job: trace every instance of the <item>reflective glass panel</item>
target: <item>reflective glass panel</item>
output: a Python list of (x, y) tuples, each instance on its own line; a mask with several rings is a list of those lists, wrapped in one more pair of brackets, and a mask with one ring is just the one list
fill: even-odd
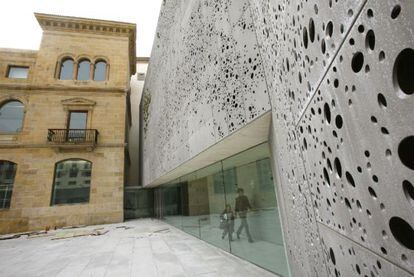
[(174, 226), (181, 229), (182, 227), (182, 187), (178, 180), (175, 180), (161, 189), (162, 198), (163, 206), (162, 213), (162, 217), (165, 221)]
[[(160, 186), (164, 193), (164, 200), (155, 204), (161, 206), (159, 210), (166, 209), (164, 220), (186, 232), (242, 258), (260, 266), (281, 276), (289, 276), (289, 272), (285, 252), (275, 188), (268, 144), (264, 143), (212, 165), (182, 177), (174, 182), (174, 186), (168, 185)], [(179, 209), (174, 201), (180, 202)]]
[(100, 61), (95, 64), (94, 73), (94, 80), (97, 81), (105, 81), (106, 79), (106, 62), (102, 61)]
[(64, 80), (71, 80), (73, 79), (73, 75), (74, 63), (72, 59), (67, 59), (61, 62), (60, 74), (59, 79)]
[(281, 224), (279, 219), (279, 215), (269, 154), (268, 145), (263, 144), (222, 161), (223, 162), (223, 170), (235, 168), (237, 177), (237, 189), (227, 194), (227, 201), (233, 205), (236, 214), (235, 229), (235, 234), (236, 240), (230, 244), (232, 253), (236, 255), (283, 276), (288, 276), (287, 261), (285, 255)]
[(124, 192), (124, 219), (135, 219), (139, 218), (152, 217), (154, 214), (154, 204), (153, 189), (146, 189), (138, 187), (130, 187), (126, 186)]
[(89, 202), (92, 164), (91, 162), (83, 160), (66, 160), (56, 164), (55, 171), (55, 175), (51, 205), (59, 204), (82, 203)]
[(0, 133), (15, 133), (20, 132), (22, 127), (24, 115), (24, 106), (21, 102), (17, 101), (10, 101), (3, 105), (0, 109)]
[(89, 80), (90, 78), (90, 64), (89, 60), (82, 60), (78, 65), (78, 69), (77, 80), (83, 81), (84, 80)]
[(17, 166), (16, 164), (8, 161), (0, 161), (0, 209), (9, 208), (11, 199), (14, 181), (16, 172)]
[(26, 79), (28, 76), (29, 67), (9, 66), (8, 78)]

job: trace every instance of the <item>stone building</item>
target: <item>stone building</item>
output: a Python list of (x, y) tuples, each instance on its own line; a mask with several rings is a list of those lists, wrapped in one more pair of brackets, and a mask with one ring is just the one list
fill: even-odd
[(371, 0), (328, 1), (308, 0), (262, 0), (188, 1), (167, 0), (163, 2), (143, 95), (143, 159), (142, 168), (143, 186), (155, 188), (155, 215), (186, 232), (283, 276), (414, 276), (414, 126), (412, 118), (414, 103), (414, 3), (408, 0), (375, 1)]
[(119, 222), (123, 220), (124, 159), (128, 156), (126, 135), (130, 121), (129, 103), (130, 77), (136, 73), (135, 45), (136, 33), (136, 24), (42, 14), (35, 14), (43, 32), (40, 48), (36, 51), (0, 49), (0, 233), (18, 232), (71, 225)]

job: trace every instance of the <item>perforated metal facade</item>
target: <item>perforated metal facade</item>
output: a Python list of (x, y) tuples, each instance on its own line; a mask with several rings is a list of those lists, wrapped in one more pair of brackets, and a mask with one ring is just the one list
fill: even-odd
[(194, 1), (164, 0), (144, 92), (144, 185), (149, 184), (267, 112), (272, 112), (271, 141), (284, 227), (287, 251), (293, 276), (414, 276), (414, 123), (412, 117), (414, 109), (414, 2), (409, 0), (374, 1), (338, 0), (321, 1), (313, 0), (238, 0)]

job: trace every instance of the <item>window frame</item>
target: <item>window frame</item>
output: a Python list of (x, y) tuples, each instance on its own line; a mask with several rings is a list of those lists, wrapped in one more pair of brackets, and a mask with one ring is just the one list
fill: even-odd
[(0, 111), (6, 105), (11, 102), (18, 102), (22, 104), (23, 106), (23, 114), (21, 123), (20, 130), (15, 132), (9, 132), (1, 131), (0, 129), (0, 135), (17, 135), (23, 132), (24, 127), (26, 112), (26, 103), (20, 99), (19, 98), (9, 97), (11, 98), (1, 99), (0, 100)]
[[(58, 62), (57, 79), (61, 81), (73, 81), (75, 76), (75, 69), (77, 66), (77, 65), (74, 58), (72, 56), (66, 55), (61, 58), (60, 58)], [(70, 79), (63, 79), (61, 78), (62, 72), (63, 63), (67, 61), (70, 60), (72, 61), (72, 75)]]
[[(31, 66), (23, 65), (19, 65), (11, 64), (9, 65), (8, 65), (6, 73), (6, 78), (16, 80), (25, 80), (29, 79), (30, 67)], [(10, 77), (10, 73), (13, 68), (22, 68), (27, 69), (27, 74), (25, 78), (20, 78)]]
[[(90, 58), (86, 57), (81, 57), (77, 59), (75, 73), (76, 71), (75, 79), (76, 81), (83, 82), (87, 82), (92, 80), (93, 74), (93, 68), (94, 64), (92, 63)], [(88, 75), (88, 79), (82, 80), (79, 79), (79, 71), (81, 63), (87, 61), (89, 64)]]
[[(93, 72), (92, 76), (93, 78), (92, 80), (96, 82), (104, 82), (108, 80), (109, 74), (109, 64), (106, 59), (100, 58), (99, 58), (95, 60), (93, 64)], [(101, 63), (101, 62), (105, 63), (105, 71), (104, 73), (105, 75), (103, 80), (96, 80), (95, 78), (96, 68), (96, 64)]]
[[(52, 187), (50, 201), (50, 207), (58, 206), (71, 205), (87, 205), (90, 203), (91, 197), (92, 178), (93, 162), (89, 160), (81, 158), (70, 158), (68, 159), (60, 160), (56, 162), (55, 163), (53, 177), (52, 183)], [(86, 162), (90, 164), (90, 168), (91, 174), (89, 178), (90, 182), (89, 185), (89, 189), (88, 200), (84, 202), (68, 203), (54, 203), (56, 192), (55, 194), (56, 182), (56, 178), (58, 165), (64, 162), (68, 162), (69, 161), (82, 161)], [(68, 180), (68, 184), (70, 181), (74, 181), (72, 180)], [(62, 182), (57, 182), (61, 184), (62, 186)], [(79, 180), (75, 180), (76, 182)]]
[(18, 164), (12, 161), (8, 160), (0, 160), (0, 162), (6, 162), (14, 166), (14, 172), (13, 181), (11, 187), (12, 188), (10, 194), (10, 196), (9, 205), (5, 207), (1, 206), (0, 207), (0, 211), (3, 210), (8, 210), (10, 209), (13, 195), (13, 189), (15, 184), (17, 173), (18, 168)]

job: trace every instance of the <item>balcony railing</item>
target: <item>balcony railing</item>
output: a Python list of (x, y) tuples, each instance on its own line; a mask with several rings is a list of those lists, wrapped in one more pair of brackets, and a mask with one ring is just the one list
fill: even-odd
[(93, 145), (97, 144), (98, 137), (99, 133), (96, 129), (49, 129), (47, 138), (48, 142), (59, 144), (84, 144)]

